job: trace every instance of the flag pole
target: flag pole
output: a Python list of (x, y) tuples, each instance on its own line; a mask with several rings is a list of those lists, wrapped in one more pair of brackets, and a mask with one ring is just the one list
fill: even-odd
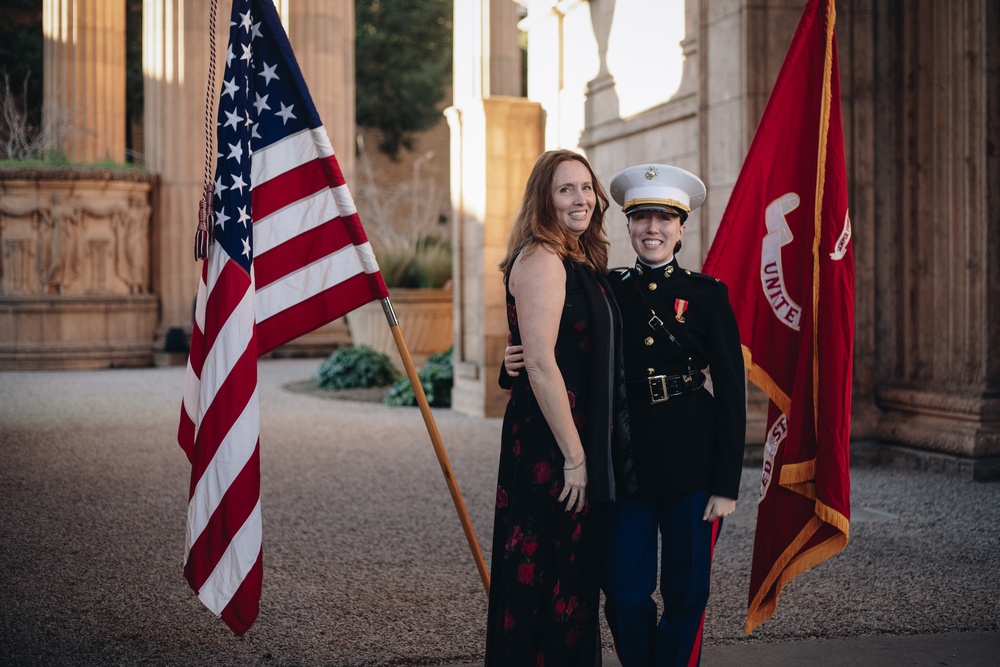
[(424, 391), (388, 296), (380, 301), (422, 415), (436, 455), (444, 476), (487, 595), (489, 594), (490, 582), (489, 576), (452, 469)]

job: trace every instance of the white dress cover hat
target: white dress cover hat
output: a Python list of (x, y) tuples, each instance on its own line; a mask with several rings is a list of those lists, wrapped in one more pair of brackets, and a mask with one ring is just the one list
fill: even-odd
[(666, 211), (672, 208), (682, 210), (685, 215), (702, 204), (706, 197), (706, 187), (700, 178), (685, 170), (674, 166), (659, 164), (642, 164), (626, 168), (613, 177), (610, 186), (610, 194), (627, 216), (639, 210), (655, 210)]

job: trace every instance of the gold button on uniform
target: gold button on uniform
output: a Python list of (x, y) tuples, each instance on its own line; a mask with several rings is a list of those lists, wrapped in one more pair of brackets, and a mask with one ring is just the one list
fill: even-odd
[(644, 341), (645, 345), (649, 346), (653, 345), (654, 341), (654, 338), (650, 337), (646, 337)]
[(657, 288), (657, 284), (654, 282), (650, 282), (647, 287), (649, 291), (655, 291)]

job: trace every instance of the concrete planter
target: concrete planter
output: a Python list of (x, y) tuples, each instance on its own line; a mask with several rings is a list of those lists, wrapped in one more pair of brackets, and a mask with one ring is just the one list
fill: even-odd
[[(425, 363), (429, 355), (447, 350), (454, 341), (452, 289), (414, 289), (390, 288), (390, 299), (408, 350), (418, 369)], [(401, 358), (380, 302), (376, 301), (365, 305), (347, 314), (347, 320), (353, 345), (366, 345), (380, 352), (387, 354), (399, 370), (404, 370)]]
[(0, 296), (0, 370), (48, 370), (120, 367), (143, 367), (151, 365), (153, 337), (158, 311), (157, 298), (151, 295), (138, 295), (127, 297), (105, 296), (42, 296)]
[(0, 168), (0, 369), (68, 369), (152, 365), (154, 333), (158, 317), (158, 300), (152, 293), (150, 257), (151, 198), (155, 177), (140, 171), (84, 168)]

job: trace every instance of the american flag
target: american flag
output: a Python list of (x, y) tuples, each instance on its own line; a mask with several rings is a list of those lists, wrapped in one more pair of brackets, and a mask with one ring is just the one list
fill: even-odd
[(202, 602), (240, 636), (257, 618), (262, 581), (262, 529), (260, 487), (257, 357), (368, 302), (389, 296), (333, 151), (271, 0), (234, 0), (218, 118), (218, 152), (213, 207), (215, 240), (202, 267), (178, 439), (191, 464), (184, 575)]

